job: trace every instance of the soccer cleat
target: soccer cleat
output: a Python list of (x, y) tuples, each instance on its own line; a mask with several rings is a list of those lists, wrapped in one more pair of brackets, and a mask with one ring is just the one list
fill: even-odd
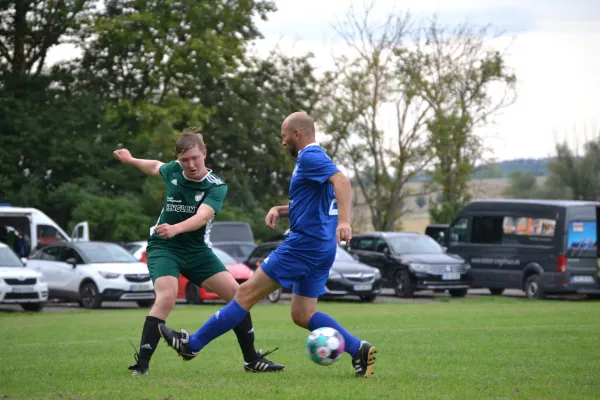
[(244, 368), (246, 372), (257, 372), (255, 373), (264, 372), (277, 372), (285, 370), (285, 366), (271, 361), (266, 359), (265, 357), (270, 354), (277, 350), (278, 348), (273, 349), (275, 350), (268, 351), (263, 354), (262, 349), (258, 351), (256, 359), (250, 362), (244, 362)]
[(183, 360), (188, 361), (192, 359), (197, 356), (198, 352), (194, 352), (190, 350), (188, 346), (189, 342), (189, 335), (183, 328), (179, 332), (175, 331), (168, 327), (164, 323), (160, 323), (158, 327), (160, 334), (165, 340), (169, 346), (175, 350), (179, 356), (183, 358)]
[(375, 364), (377, 350), (374, 346), (365, 341), (361, 341), (361, 343), (358, 351), (352, 360), (352, 364), (355, 370), (356, 377), (362, 377), (369, 378), (373, 376), (374, 372), (374, 362)]
[(142, 375), (148, 375), (148, 367), (144, 368), (140, 367), (138, 358), (139, 354), (134, 345), (134, 358), (136, 362), (137, 363), (127, 368), (132, 371), (131, 375), (133, 376)]

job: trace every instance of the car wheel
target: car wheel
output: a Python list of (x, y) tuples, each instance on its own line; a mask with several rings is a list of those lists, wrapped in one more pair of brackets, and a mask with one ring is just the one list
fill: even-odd
[(22, 303), (21, 306), (24, 311), (39, 312), (45, 307), (46, 303), (44, 302), (40, 302), (36, 303)]
[(375, 301), (377, 297), (377, 295), (366, 295), (364, 296), (360, 296), (360, 298), (363, 302), (367, 302), (371, 303)]
[(80, 287), (80, 300), (83, 307), (87, 309), (97, 309), (101, 307), (102, 299), (97, 287), (93, 282), (87, 282)]
[(529, 299), (541, 299), (545, 298), (545, 294), (541, 283), (541, 279), (539, 275), (535, 274), (527, 278), (524, 286), (524, 290), (526, 295)]
[(282, 291), (282, 289), (280, 288), (270, 293), (267, 297), (267, 298), (271, 303), (275, 303), (279, 301), (281, 297)]
[(154, 302), (154, 300), (138, 300), (140, 301), (136, 301), (137, 305), (142, 308), (147, 308), (152, 306)]
[(465, 297), (468, 291), (468, 289), (449, 289), (449, 293), (452, 297), (459, 298)]
[(188, 304), (193, 304), (198, 305), (203, 303), (203, 301), (200, 295), (200, 290), (198, 286), (190, 282), (187, 286), (186, 289), (186, 300)]
[(410, 276), (406, 270), (398, 270), (394, 275), (394, 291), (396, 296), (399, 297), (408, 298), (413, 297), (414, 293), (412, 282)]
[(489, 288), (489, 290), (492, 295), (496, 295), (498, 296), (503, 294), (504, 290), (503, 288)]

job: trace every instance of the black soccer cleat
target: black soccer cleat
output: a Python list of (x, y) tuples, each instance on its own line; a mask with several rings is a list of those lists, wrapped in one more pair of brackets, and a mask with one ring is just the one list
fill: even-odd
[(266, 359), (265, 357), (270, 354), (277, 350), (278, 348), (273, 349), (275, 350), (268, 351), (263, 354), (262, 349), (257, 352), (257, 358), (250, 362), (244, 362), (244, 368), (246, 372), (254, 372), (258, 373), (263, 372), (277, 372), (285, 370), (285, 366), (271, 361)]
[(169, 347), (173, 348), (177, 353), (183, 360), (188, 361), (192, 359), (197, 356), (198, 352), (194, 352), (189, 349), (189, 335), (183, 328), (179, 331), (175, 331), (168, 327), (164, 323), (160, 323), (158, 327), (160, 334), (167, 343)]
[(139, 354), (137, 350), (133, 344), (132, 345), (134, 348), (135, 353), (134, 354), (134, 358), (136, 362), (137, 363), (127, 368), (132, 371), (131, 374), (132, 376), (143, 375), (148, 375), (148, 367), (141, 367), (139, 364)]
[(355, 369), (355, 373), (357, 377), (361, 377), (368, 378), (372, 377), (374, 373), (374, 364), (376, 359), (376, 355), (377, 351), (375, 347), (369, 343), (365, 341), (361, 341), (359, 349), (352, 361), (353, 368)]

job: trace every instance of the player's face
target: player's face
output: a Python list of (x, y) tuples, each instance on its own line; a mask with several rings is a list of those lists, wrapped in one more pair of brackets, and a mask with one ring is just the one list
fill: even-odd
[(293, 157), (297, 157), (298, 155), (297, 135), (292, 131), (286, 128), (285, 123), (281, 131), (282, 140), (282, 144), (289, 152)]
[(178, 160), (183, 169), (186, 176), (193, 179), (199, 179), (201, 178), (200, 174), (204, 171), (205, 167), (206, 149), (201, 150), (198, 146), (196, 146), (188, 150), (178, 156)]

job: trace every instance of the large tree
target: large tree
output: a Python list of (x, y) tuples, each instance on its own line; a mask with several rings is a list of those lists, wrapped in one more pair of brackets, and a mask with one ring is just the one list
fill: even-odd
[(426, 145), (426, 123), (429, 106), (419, 98), (411, 83), (403, 79), (398, 72), (398, 63), (402, 60), (396, 51), (404, 48), (411, 17), (406, 13), (391, 14), (382, 24), (372, 16), (374, 1), (360, 11), (350, 8), (345, 20), (337, 26), (338, 33), (352, 51), (351, 55), (336, 58), (337, 69), (330, 75), (334, 77), (329, 100), (322, 104), (327, 111), (323, 116), (325, 130), (332, 140), (329, 147), (333, 156), (352, 171), (353, 181), (358, 187), (356, 207), (368, 207), (373, 228), (377, 230), (393, 230), (402, 213), (403, 200), (411, 194), (407, 189), (406, 183), (427, 166), (432, 156)]
[(432, 117), (427, 122), (430, 138), (429, 143), (435, 154), (432, 182), (442, 193), (443, 202), (430, 204), (430, 214), (433, 222), (448, 223), (469, 199), (468, 183), (476, 162), (481, 160), (483, 152), (483, 143), (476, 129), (489, 123), (498, 110), (514, 102), (516, 77), (505, 62), (504, 55), (490, 44), (490, 27), (478, 29), (466, 23), (455, 27), (444, 27), (434, 18), (415, 32), (413, 44), (409, 50), (398, 50), (404, 62), (399, 63), (399, 72), (409, 86), (431, 107)]

